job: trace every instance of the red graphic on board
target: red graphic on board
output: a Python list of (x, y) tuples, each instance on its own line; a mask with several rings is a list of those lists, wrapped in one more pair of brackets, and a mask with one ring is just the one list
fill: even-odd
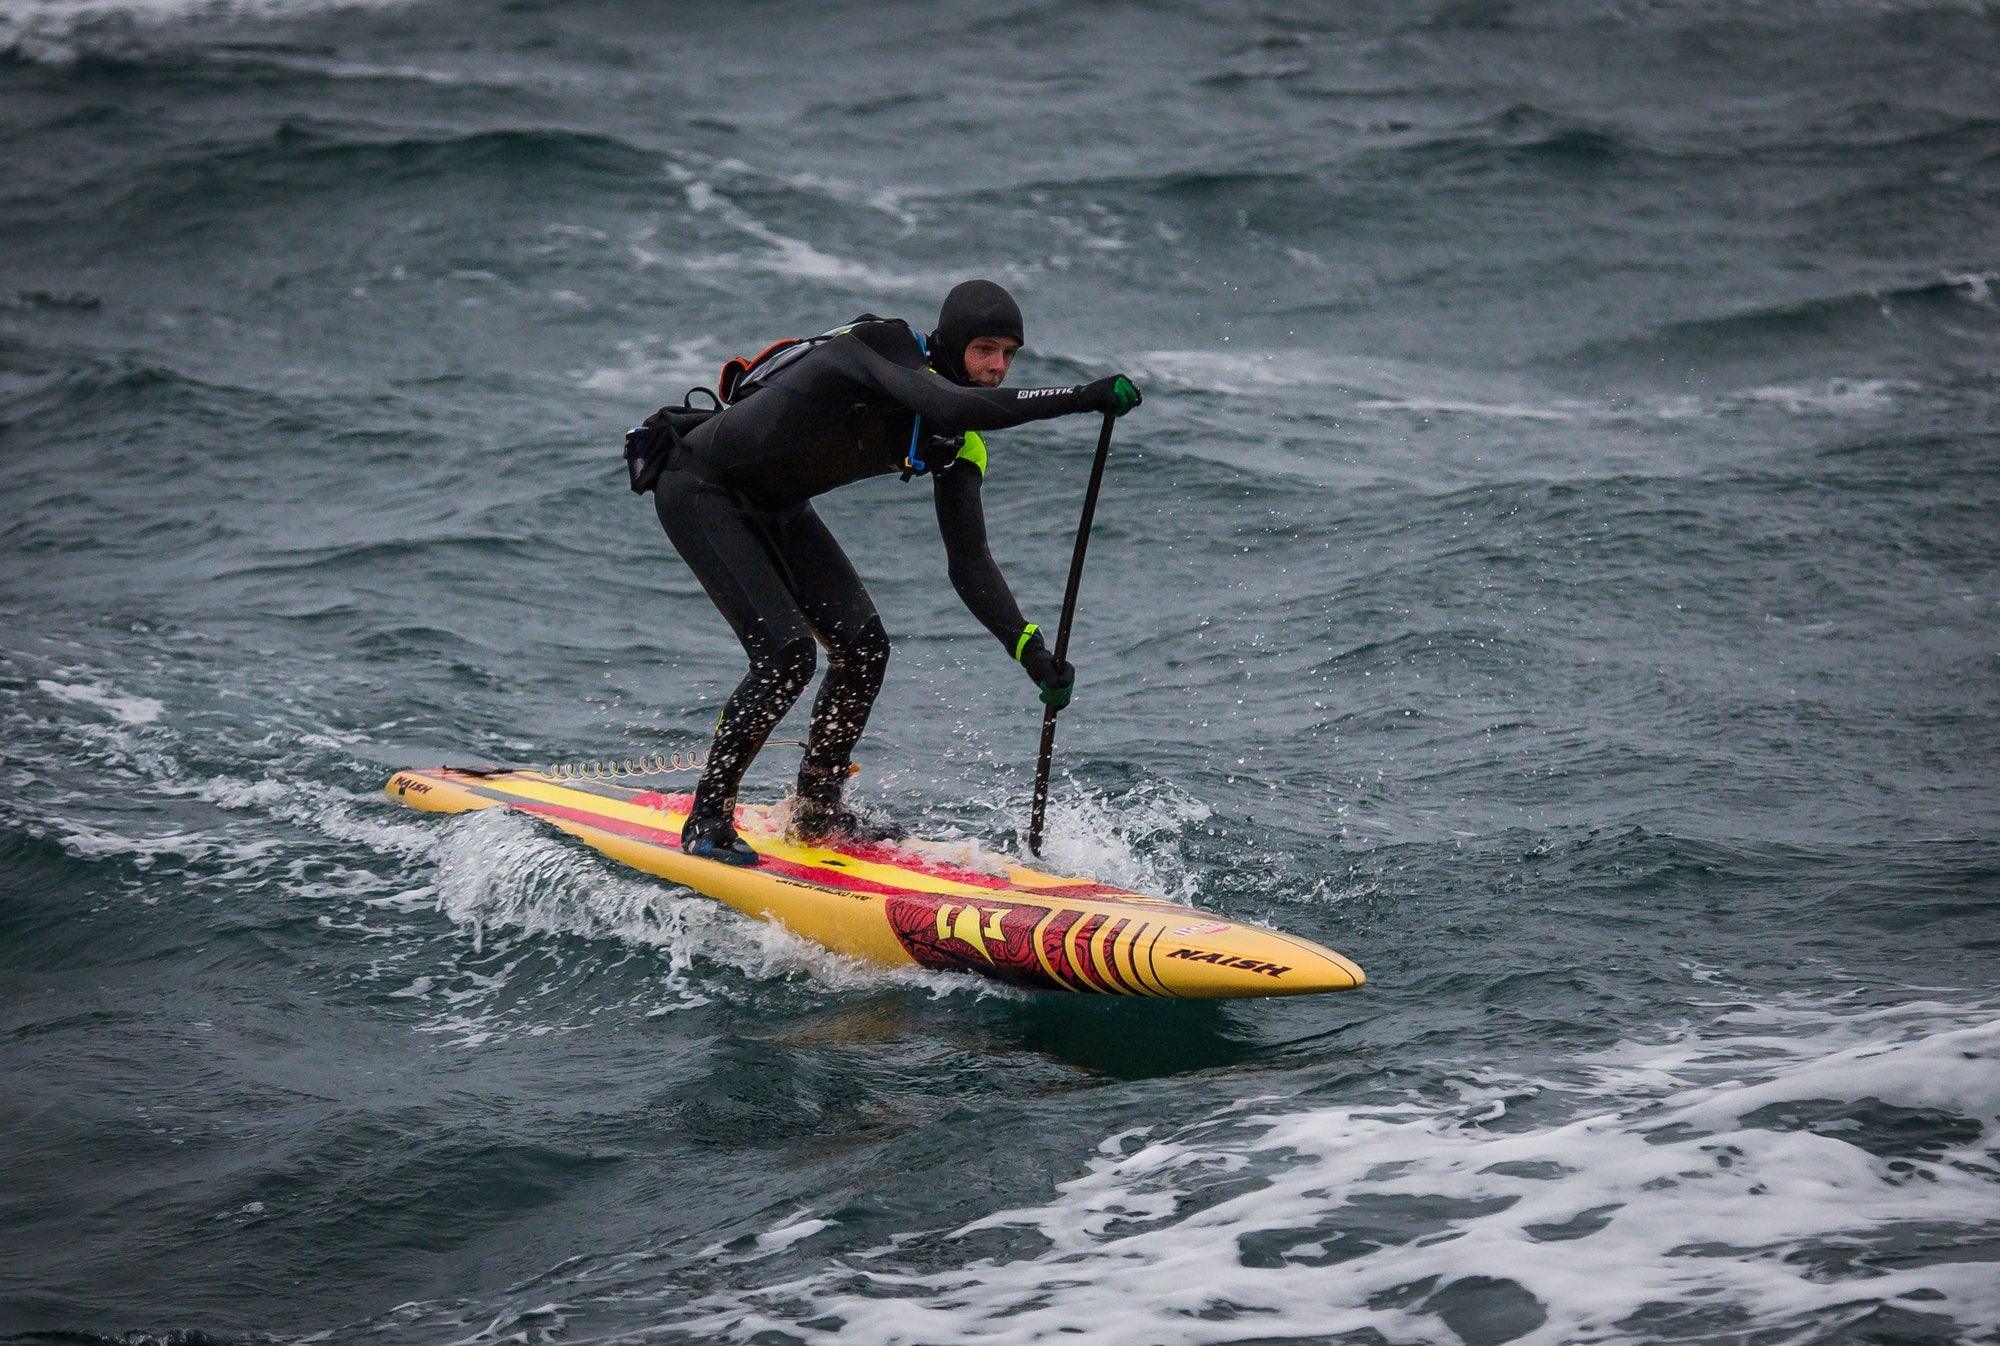
[[(1043, 937), (1040, 957), (1035, 947), (1035, 927), (1050, 915), (1047, 908), (976, 899), (932, 897), (890, 897), (885, 900), (886, 915), (901, 944), (916, 964), (936, 970), (975, 972), (1019, 985), (1099, 990), (1102, 974), (1090, 975), (1080, 971), (1074, 946), (1061, 938), (1081, 913), (1058, 912)], [(1042, 965), (1044, 956), (1060, 980), (1052, 979)]]
[(905, 951), (918, 965), (937, 970), (975, 972), (1019, 985), (1116, 994), (1149, 994), (1148, 988), (1136, 982), (1136, 967), (1119, 966), (1119, 950), (1123, 945), (1128, 963), (1133, 957), (1131, 946), (1147, 927), (1123, 918), (995, 901), (980, 898), (936, 897), (889, 896), (883, 905), (891, 925)]

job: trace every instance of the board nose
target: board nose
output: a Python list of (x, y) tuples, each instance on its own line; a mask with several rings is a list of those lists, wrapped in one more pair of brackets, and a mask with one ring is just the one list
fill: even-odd
[(1160, 985), (1172, 995), (1188, 998), (1233, 998), (1249, 996), (1285, 996), (1355, 989), (1367, 982), (1362, 967), (1342, 955), (1310, 941), (1252, 927), (1233, 925), (1167, 941), (1153, 951), (1149, 964)]

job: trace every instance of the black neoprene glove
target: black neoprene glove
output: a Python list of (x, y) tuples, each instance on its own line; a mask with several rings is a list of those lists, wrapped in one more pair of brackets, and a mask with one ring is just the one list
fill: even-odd
[(1083, 390), (1096, 410), (1119, 417), (1141, 404), (1143, 398), (1137, 386), (1123, 373), (1089, 383)]
[(1040, 700), (1057, 710), (1065, 708), (1074, 696), (1075, 670), (1066, 660), (1058, 662), (1037, 633), (1023, 650), (1020, 661), (1040, 690)]

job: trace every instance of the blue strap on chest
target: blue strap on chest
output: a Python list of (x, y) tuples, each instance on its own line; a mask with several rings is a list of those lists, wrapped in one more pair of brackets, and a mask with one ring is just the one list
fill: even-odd
[[(917, 414), (914, 418), (905, 464), (907, 470), (905, 480), (909, 474), (921, 474), (927, 470), (927, 465), (919, 455), (920, 451), (921, 414)], [(928, 358), (928, 346), (924, 335), (914, 327), (906, 323), (916, 340), (922, 354)]]

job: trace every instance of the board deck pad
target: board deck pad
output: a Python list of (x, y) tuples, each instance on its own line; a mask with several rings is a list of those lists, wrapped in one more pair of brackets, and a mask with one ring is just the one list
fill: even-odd
[(801, 843), (786, 838), (774, 807), (739, 807), (735, 825), (761, 858), (756, 867), (737, 867), (682, 854), (678, 838), (692, 797), (608, 781), (559, 779), (536, 771), (487, 771), (442, 767), (396, 772), (385, 788), (390, 797), (419, 810), (448, 814), (502, 807), (540, 819), (624, 864), (693, 889), (755, 918), (771, 920), (827, 948), (876, 964), (978, 974), (1020, 986), (1085, 993), (1180, 998), (1267, 997), (1356, 988), (1366, 979), (1357, 964), (1318, 944), (1112, 885), (1043, 873), (965, 844), (918, 841)]

